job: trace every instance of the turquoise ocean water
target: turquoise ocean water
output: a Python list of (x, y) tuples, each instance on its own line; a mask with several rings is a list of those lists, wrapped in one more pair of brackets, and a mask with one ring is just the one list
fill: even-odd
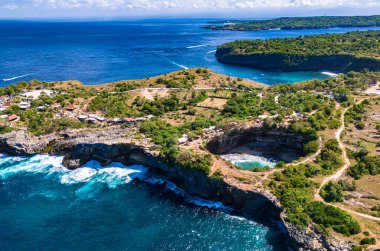
[[(275, 222), (271, 222), (263, 215), (253, 212), (250, 220), (236, 216), (220, 203), (205, 201), (188, 195), (169, 182), (147, 176), (145, 167), (139, 166), (126, 167), (116, 163), (101, 169), (98, 163), (92, 162), (77, 171), (70, 172), (61, 165), (62, 157), (40, 155), (24, 158), (0, 155), (0, 250), (240, 250), (288, 250), (283, 234)], [(319, 72), (274, 73), (239, 67), (223, 65), (216, 61), (214, 55), (217, 45), (238, 39), (262, 39), (359, 30), (354, 28), (346, 28), (322, 30), (242, 32), (204, 30), (201, 26), (208, 20), (172, 19), (168, 20), (147, 20), (92, 22), (38, 22), (0, 21), (0, 86), (36, 79), (47, 81), (77, 79), (89, 85), (125, 79), (143, 78), (191, 67), (207, 67), (219, 73), (247, 78), (269, 84), (301, 81), (307, 79), (328, 77)], [(241, 162), (244, 167), (253, 163)]]

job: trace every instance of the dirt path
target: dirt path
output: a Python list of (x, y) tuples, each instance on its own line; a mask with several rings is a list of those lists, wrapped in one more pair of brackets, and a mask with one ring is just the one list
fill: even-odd
[(325, 204), (333, 206), (341, 209), (342, 210), (358, 216), (372, 220), (376, 221), (380, 221), (380, 218), (373, 216), (367, 214), (361, 213), (347, 209), (343, 207), (336, 205), (330, 203), (324, 202)]
[[(352, 106), (349, 107), (343, 110), (340, 120), (341, 120), (341, 124), (340, 128), (336, 131), (335, 136), (337, 140), (342, 151), (343, 164), (341, 168), (335, 173), (334, 174), (323, 179), (320, 186), (317, 190), (314, 196), (314, 198), (318, 201), (320, 201), (328, 205), (330, 205), (345, 211), (352, 214), (365, 218), (376, 221), (380, 221), (380, 218), (373, 216), (353, 211), (337, 205), (330, 203), (325, 202), (321, 196), (320, 195), (320, 191), (323, 186), (330, 181), (334, 180), (338, 180), (345, 172), (349, 167), (350, 165), (350, 161), (348, 157), (347, 156), (347, 152), (345, 148), (344, 144), (341, 139), (341, 135), (345, 128), (345, 124), (344, 117), (345, 119), (345, 114)], [(362, 100), (355, 104), (359, 104), (366, 100), (370, 98), (366, 98)]]
[(319, 144), (317, 152), (316, 151), (313, 155), (309, 156), (303, 160), (299, 162), (295, 163), (291, 163), (287, 164), (287, 166), (292, 165), (296, 166), (309, 162), (314, 161), (316, 158), (321, 152), (323, 144), (322, 143), (322, 139), (320, 136), (318, 140), (319, 142)]
[(320, 186), (317, 190), (314, 197), (319, 201), (323, 201), (323, 200), (320, 195), (320, 191), (323, 186), (330, 181), (339, 179), (343, 174), (349, 167), (350, 165), (350, 161), (348, 157), (347, 158), (347, 153), (343, 143), (341, 139), (341, 135), (345, 128), (345, 122), (344, 120), (346, 111), (351, 108), (351, 106), (347, 108), (342, 111), (341, 118), (340, 117), (341, 124), (340, 128), (336, 131), (335, 136), (335, 137), (338, 142), (339, 146), (342, 151), (343, 164), (342, 166), (337, 172), (330, 176), (324, 178)]

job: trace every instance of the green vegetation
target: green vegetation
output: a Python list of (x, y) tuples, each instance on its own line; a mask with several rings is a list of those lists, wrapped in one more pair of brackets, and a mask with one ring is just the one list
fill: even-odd
[(115, 84), (114, 90), (118, 92), (123, 92), (131, 90), (137, 89), (142, 87), (142, 84), (138, 83), (130, 83), (123, 82)]
[(353, 123), (357, 129), (364, 129), (363, 117), (364, 117), (366, 105), (367, 107), (369, 104), (369, 100), (365, 100), (359, 104), (355, 104), (346, 112), (345, 117), (345, 122), (348, 123)]
[(304, 143), (303, 149), (304, 153), (309, 154), (317, 152), (319, 146), (319, 142), (317, 141), (310, 141), (305, 144)]
[(267, 70), (284, 71), (329, 70), (343, 72), (347, 72), (352, 70), (359, 71), (366, 69), (376, 71), (380, 71), (380, 53), (378, 49), (380, 45), (380, 31), (366, 31), (362, 32), (353, 32), (341, 34), (331, 34), (307, 36), (295, 38), (279, 38), (267, 40), (248, 40), (231, 42), (218, 47), (216, 54), (220, 62), (250, 66)]
[(223, 174), (221, 170), (219, 169), (218, 169), (212, 174), (211, 178), (215, 180), (223, 180)]
[(363, 154), (356, 154), (355, 159), (357, 163), (351, 166), (348, 170), (348, 174), (355, 179), (360, 179), (364, 174), (375, 175), (380, 174), (380, 157), (379, 155), (375, 156), (369, 156), (367, 155), (368, 153)]
[(324, 147), (322, 149), (321, 154), (317, 157), (317, 161), (316, 162), (320, 165), (323, 170), (324, 175), (325, 174), (330, 174), (341, 166), (343, 162), (341, 158), (341, 153), (342, 153), (337, 140), (335, 139), (329, 139), (326, 143)]
[(167, 163), (173, 165), (178, 165), (184, 168), (191, 168), (196, 169), (208, 175), (210, 174), (212, 161), (211, 155), (207, 154), (200, 154), (193, 151), (188, 151), (180, 150), (178, 144), (177, 140), (182, 133), (200, 133), (198, 129), (209, 127), (214, 122), (201, 118), (191, 123), (186, 123), (182, 126), (176, 127), (158, 119), (151, 120), (143, 122), (140, 127), (140, 132), (150, 137), (160, 150), (160, 154)]
[(305, 17), (284, 17), (275, 19), (265, 20), (239, 21), (233, 21), (233, 24), (228, 24), (220, 26), (214, 25), (207, 26), (206, 28), (214, 29), (219, 30), (221, 29), (226, 30), (258, 30), (281, 29), (285, 30), (306, 29), (316, 29), (338, 27), (363, 27), (380, 26), (380, 16), (378, 15), (376, 16), (327, 16)]
[(291, 166), (286, 167), (282, 172), (275, 173), (274, 178), (269, 184), (269, 186), (285, 208), (286, 208), (286, 213), (287, 221), (302, 227), (306, 227), (312, 219), (321, 229), (321, 230), (327, 233), (329, 228), (331, 228), (335, 231), (347, 235), (352, 235), (360, 232), (360, 227), (354, 219), (342, 210), (329, 206), (323, 204), (323, 203), (312, 201), (313, 197), (313, 190), (318, 186), (309, 179), (321, 173), (321, 168), (317, 165), (305, 164), (307, 165)]
[(238, 118), (245, 118), (249, 116), (252, 116), (257, 117), (261, 114), (258, 105), (260, 100), (258, 96), (254, 94), (248, 93), (239, 94), (233, 93), (231, 97), (228, 101), (223, 110), (222, 113), (226, 115), (231, 115)]
[(204, 173), (207, 175), (209, 175), (211, 171), (212, 159), (211, 155), (209, 154), (202, 154), (196, 153), (192, 151), (180, 151), (180, 152), (176, 157), (176, 164), (178, 164), (181, 168), (194, 169), (195, 169)]
[(11, 132), (14, 130), (13, 128), (5, 126), (0, 126), (0, 134), (3, 134)]
[(115, 94), (105, 93), (101, 93), (91, 100), (89, 104), (87, 109), (91, 112), (100, 111), (104, 112), (106, 117), (125, 117), (134, 116), (140, 114), (128, 106), (128, 95), (121, 93)]
[(360, 240), (360, 245), (376, 245), (376, 239), (372, 237), (373, 238), (365, 237), (367, 238), (362, 238), (364, 239)]
[(39, 112), (35, 110), (31, 109), (26, 110), (22, 110), (17, 106), (13, 106), (6, 111), (9, 115), (14, 113), (20, 115), (20, 121), (24, 123), (28, 126), (28, 132), (34, 135), (42, 135), (60, 131), (69, 128), (79, 128), (86, 127), (86, 123), (82, 123), (76, 120), (64, 117), (53, 119), (53, 113), (49, 110), (43, 112)]
[(342, 202), (343, 200), (343, 191), (354, 191), (356, 188), (355, 183), (348, 183), (350, 182), (343, 180), (336, 182), (331, 181), (321, 188), (320, 194), (323, 199), (328, 202)]
[(321, 93), (331, 93), (340, 102), (349, 102), (347, 95), (351, 92), (362, 91), (368, 88), (370, 85), (374, 85), (380, 78), (380, 72), (356, 72), (352, 71), (345, 74), (341, 74), (335, 77), (324, 80), (312, 80), (294, 84), (286, 84), (276, 85), (271, 87), (280, 92), (314, 91)]
[(358, 223), (349, 215), (342, 210), (338, 208), (332, 206), (326, 205), (321, 202), (312, 201), (307, 208), (308, 213), (314, 222), (318, 224), (322, 227), (322, 230), (326, 230), (331, 227), (334, 230), (347, 236), (354, 235), (360, 233), (361, 229)]

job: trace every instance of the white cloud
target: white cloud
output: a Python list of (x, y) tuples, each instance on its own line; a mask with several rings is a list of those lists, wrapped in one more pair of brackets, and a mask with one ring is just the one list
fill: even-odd
[[(7, 16), (13, 9), (12, 13), (23, 13), (27, 15), (31, 13), (38, 17), (49, 16), (105, 16), (109, 15), (128, 16), (137, 16), (158, 15), (165, 16), (165, 14), (177, 15), (184, 14), (197, 14), (201, 17), (201, 13), (228, 13), (232, 15), (238, 16), (243, 13), (251, 18), (253, 14), (263, 15), (272, 11), (276, 15), (286, 15), (285, 9), (294, 15), (309, 15), (304, 10), (324, 10), (318, 14), (326, 14), (325, 10), (331, 9), (344, 9), (351, 8), (356, 15), (360, 9), (367, 9), (359, 13), (375, 13), (380, 11), (380, 0), (0, 0), (0, 16)], [(335, 10), (335, 14), (344, 14)], [(349, 14), (352, 12), (346, 12), (345, 14)]]
[(350, 6), (363, 6), (367, 5), (376, 6), (380, 5), (379, 0), (207, 0), (129, 0), (31, 0), (32, 4), (39, 7), (58, 8), (94, 8), (115, 9), (119, 8), (130, 9), (141, 9), (154, 10), (171, 8), (190, 9), (188, 8), (201, 9), (246, 9), (269, 8), (307, 7), (327, 7)]
[(7, 4), (3, 5), (3, 8), (9, 10), (15, 10), (19, 8), (19, 6), (15, 4)]

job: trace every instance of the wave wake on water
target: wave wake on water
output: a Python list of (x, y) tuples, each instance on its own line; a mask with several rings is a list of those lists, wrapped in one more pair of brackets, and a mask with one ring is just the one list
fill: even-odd
[(83, 184), (83, 186), (76, 191), (77, 195), (87, 197), (91, 196), (91, 193), (95, 192), (99, 189), (98, 184), (104, 184), (109, 188), (114, 189), (123, 184), (127, 184), (136, 179), (149, 184), (164, 186), (165, 190), (183, 198), (185, 202), (199, 206), (222, 211), (228, 213), (234, 211), (230, 208), (225, 206), (220, 202), (210, 201), (195, 197), (188, 194), (173, 183), (165, 179), (152, 177), (147, 175), (148, 168), (140, 165), (124, 166), (123, 164), (115, 162), (103, 167), (99, 162), (92, 160), (76, 170), (70, 170), (62, 165), (63, 156), (40, 155), (36, 155), (32, 157), (16, 157), (0, 154), (0, 180), (5, 180), (15, 175), (30, 174), (42, 174), (54, 180), (58, 180), (61, 184), (66, 185)]
[(189, 49), (198, 48), (202, 47), (211, 46), (208, 44), (202, 44), (202, 45), (188, 46), (185, 48)]
[(35, 74), (33, 73), (29, 73), (31, 74), (27, 74), (14, 77), (10, 78), (6, 78), (2, 79), (4, 83), (5, 82), (6, 82), (14, 80), (25, 77)]
[(181, 64), (175, 62), (171, 60), (167, 60), (174, 65), (175, 65), (181, 68), (187, 70), (185, 69), (190, 69), (188, 67)]

